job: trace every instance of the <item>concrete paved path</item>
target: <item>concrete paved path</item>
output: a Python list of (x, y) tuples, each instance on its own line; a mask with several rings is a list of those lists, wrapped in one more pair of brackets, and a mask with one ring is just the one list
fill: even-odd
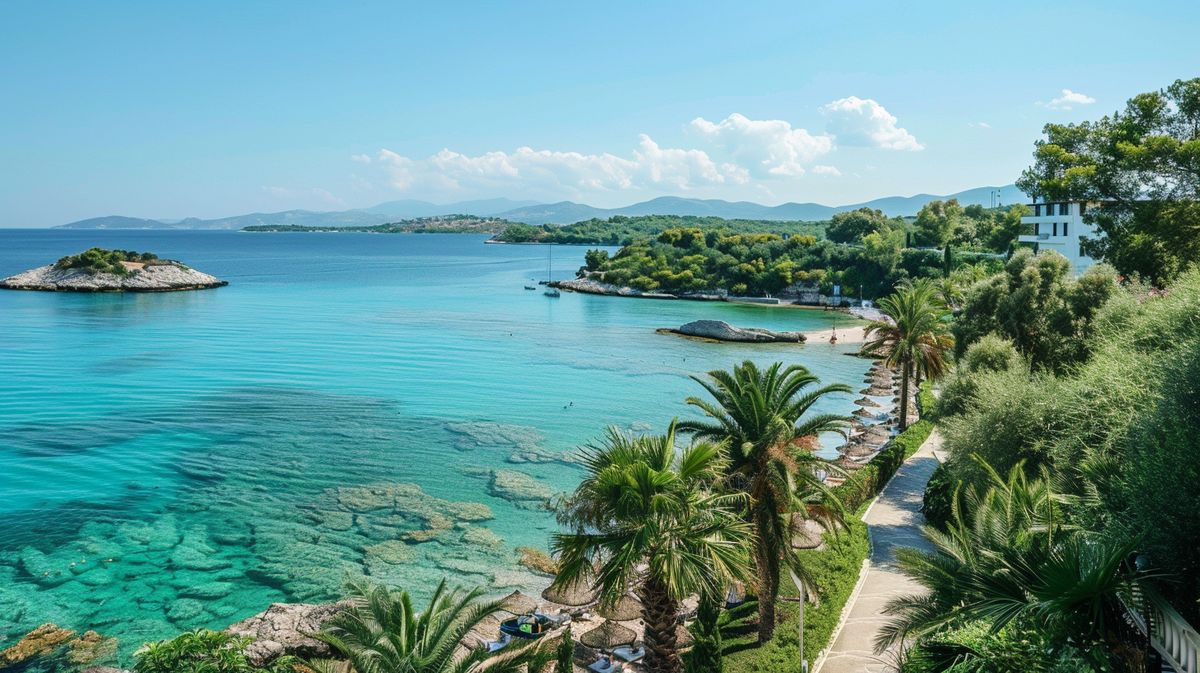
[(872, 545), (865, 577), (858, 590), (850, 599), (850, 609), (824, 661), (816, 671), (820, 673), (880, 673), (894, 670), (892, 656), (873, 654), (875, 636), (889, 619), (883, 612), (883, 607), (892, 597), (918, 592), (920, 587), (899, 573), (895, 566), (894, 551), (900, 547), (914, 547), (928, 549), (929, 545), (918, 527), (924, 522), (920, 511), (925, 485), (938, 464), (934, 451), (940, 451), (941, 438), (936, 429), (924, 444), (899, 470), (864, 517)]

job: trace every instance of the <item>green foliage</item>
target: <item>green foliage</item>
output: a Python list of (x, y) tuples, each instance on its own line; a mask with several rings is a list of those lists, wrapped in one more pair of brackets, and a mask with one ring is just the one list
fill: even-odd
[(61, 269), (80, 269), (90, 274), (109, 273), (124, 277), (132, 274), (120, 262), (137, 262), (147, 264), (159, 263), (157, 256), (148, 252), (141, 253), (125, 250), (110, 250), (94, 247), (77, 255), (61, 257), (54, 266)]
[(1025, 362), (1011, 341), (998, 335), (989, 333), (970, 345), (959, 359), (954, 373), (948, 377), (942, 388), (941, 397), (932, 405), (938, 417), (948, 417), (962, 412), (970, 405), (977, 392), (977, 374), (1015, 370), (1028, 371)]
[(713, 594), (706, 594), (701, 596), (695, 621), (691, 627), (692, 634), (695, 642), (686, 661), (686, 670), (690, 673), (723, 673), (724, 669), (722, 638), (719, 626), (722, 605), (720, 596)]
[(573, 654), (574, 656), (574, 641), (571, 628), (569, 625), (560, 638), (555, 649), (555, 664), (553, 673), (574, 673)]
[(940, 632), (937, 637), (918, 644), (908, 655), (902, 669), (902, 673), (1011, 673), (1015, 671), (1026, 673), (1092, 673), (1095, 669), (1073, 652), (1068, 651), (1052, 654), (1055, 645), (1047, 638), (1047, 634), (1035, 624), (1009, 624), (996, 631), (987, 621), (975, 621)]
[[(820, 550), (802, 550), (798, 555), (810, 578), (807, 582), (809, 594), (815, 590), (820, 603), (806, 603), (804, 618), (804, 657), (812, 665), (822, 649), (828, 647), (845, 605), (852, 593), (869, 552), (868, 527), (857, 517), (847, 517), (846, 529), (826, 535), (824, 548)], [(725, 673), (799, 673), (801, 669), (798, 657), (798, 606), (794, 603), (781, 603), (779, 609), (779, 627), (774, 638), (763, 645), (756, 645), (753, 628), (746, 619), (736, 621), (723, 629)]]
[(974, 237), (974, 228), (970, 220), (966, 218), (963, 209), (954, 198), (947, 201), (931, 201), (921, 208), (914, 223), (914, 241), (917, 245), (943, 248), (954, 240), (964, 239), (969, 240)]
[(1006, 264), (1004, 272), (972, 287), (953, 330), (956, 340), (956, 355), (961, 357), (969, 346), (988, 334), (997, 334), (1012, 340), (1018, 351), (1028, 358), (1035, 369), (1063, 370), (1086, 359), (1090, 346), (1092, 321), (1100, 307), (1117, 291), (1114, 272), (1105, 265), (1092, 266), (1079, 280), (1072, 277), (1069, 262), (1059, 254), (1050, 252), (1037, 255), (1022, 249)]
[(260, 225), (245, 226), (241, 231), (252, 232), (319, 232), (342, 233), (493, 233), (504, 231), (509, 227), (524, 227), (535, 229), (527, 225), (515, 224), (503, 219), (458, 214), (416, 218), (375, 225), (351, 226)]
[[(448, 589), (443, 580), (436, 588), (424, 612), (416, 612), (408, 592), (395, 592), (385, 587), (354, 583), (349, 584), (351, 607), (331, 618), (314, 637), (325, 643), (357, 673), (516, 673), (528, 669), (541, 671), (552, 661), (553, 653), (543, 647), (544, 641), (515, 642), (497, 653), (491, 653), (480, 646), (459, 657), (457, 645), (488, 616), (503, 608), (503, 600), (480, 602), (484, 589), (465, 591)], [(319, 673), (346, 673), (343, 661), (324, 659), (304, 663)]]
[(803, 566), (796, 561), (792, 546), (794, 517), (807, 517), (828, 526), (842, 524), (844, 507), (817, 475), (819, 469), (830, 471), (833, 466), (794, 444), (793, 439), (819, 436), (823, 431), (844, 433), (850, 418), (831, 414), (810, 413), (814, 404), (831, 394), (851, 392), (843, 383), (818, 387), (821, 380), (800, 364), (784, 367), (779, 362), (762, 369), (748, 360), (728, 371), (711, 371), (706, 378), (692, 377), (706, 390), (712, 401), (689, 396), (687, 403), (702, 410), (708, 419), (683, 422), (680, 427), (702, 438), (724, 442), (729, 448), (730, 459), (725, 469), (727, 483), (747, 498), (747, 517), (754, 525), (754, 557), (760, 613), (759, 636), (762, 643), (773, 637), (781, 569), (786, 564), (803, 573)]
[(826, 229), (826, 236), (829, 240), (839, 243), (857, 243), (869, 235), (890, 230), (898, 230), (901, 234), (901, 241), (903, 246), (903, 233), (906, 227), (902, 218), (889, 218), (880, 211), (867, 208), (860, 208), (855, 210), (838, 213), (833, 215)]
[(1200, 125), (1200, 78), (1174, 81), (1166, 90), (1140, 94), (1129, 100), (1123, 112), (1077, 124), (1047, 124), (1044, 128), (1045, 139), (1036, 142), (1033, 165), (1025, 171), (1016, 185), (1027, 193), (1050, 201), (1081, 200), (1098, 204), (1085, 214), (1105, 235), (1091, 242), (1091, 252), (1112, 264), (1124, 275), (1139, 275), (1160, 284), (1169, 281), (1200, 259), (1200, 172), (1196, 168), (1200, 145), (1196, 130)]
[(744, 499), (710, 490), (723, 473), (726, 461), (722, 445), (698, 440), (680, 452), (676, 447), (674, 422), (663, 436), (634, 436), (611, 427), (603, 442), (584, 448), (582, 461), (586, 474), (574, 493), (559, 505), (559, 518), (569, 531), (553, 535), (553, 548), (559, 558), (559, 571), (553, 585), (565, 586), (594, 576), (602, 604), (611, 604), (633, 588), (641, 600), (646, 644), (646, 667), (658, 671), (679, 671), (682, 665), (675, 634), (680, 602), (693, 593), (721, 594), (729, 582), (748, 579), (751, 528), (739, 515)]
[(145, 644), (136, 653), (135, 673), (291, 673), (295, 659), (287, 655), (277, 658), (265, 667), (256, 667), (249, 662), (245, 654), (245, 649), (253, 639), (236, 637), (222, 632), (200, 629), (184, 633), (172, 639)]
[(823, 228), (822, 224), (798, 221), (783, 221), (726, 219), (708, 216), (646, 215), (642, 216), (615, 216), (605, 220), (595, 218), (564, 226), (549, 225), (535, 226), (524, 224), (510, 224), (496, 239), (506, 242), (532, 242), (585, 245), (626, 246), (637, 240), (651, 240), (669, 229), (692, 229), (707, 233), (720, 231), (730, 233), (773, 233), (779, 235), (794, 235), (819, 236)]
[(923, 504), (921, 510), (927, 524), (944, 531), (952, 518), (953, 501), (957, 488), (958, 482), (951, 476), (949, 471), (944, 464), (939, 464), (928, 481), (923, 495)]

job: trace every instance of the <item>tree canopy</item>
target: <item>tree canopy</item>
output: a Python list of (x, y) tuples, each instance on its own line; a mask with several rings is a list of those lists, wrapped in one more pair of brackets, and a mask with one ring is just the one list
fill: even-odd
[(1029, 195), (1047, 200), (1076, 200), (1101, 203), (1101, 207), (1088, 209), (1084, 216), (1105, 235), (1088, 243), (1088, 251), (1112, 264), (1122, 274), (1138, 274), (1159, 284), (1169, 281), (1188, 266), (1200, 260), (1200, 78), (1176, 81), (1164, 90), (1139, 94), (1128, 101), (1124, 110), (1098, 120), (1076, 124), (1047, 124), (1044, 129), (1045, 138), (1036, 142), (1033, 165), (1024, 171), (1017, 185)]

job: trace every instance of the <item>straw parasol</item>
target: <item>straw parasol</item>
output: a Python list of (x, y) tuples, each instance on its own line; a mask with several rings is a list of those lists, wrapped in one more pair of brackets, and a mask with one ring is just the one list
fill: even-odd
[(602, 607), (596, 612), (601, 616), (607, 619), (617, 621), (629, 621), (641, 618), (642, 606), (639, 600), (629, 594), (623, 594), (611, 607)]
[(851, 413), (856, 416), (867, 418), (876, 418), (878, 414), (860, 408)]
[(633, 643), (637, 638), (636, 632), (631, 629), (613, 621), (605, 621), (599, 626), (586, 632), (579, 638), (580, 642), (589, 647), (596, 649), (612, 649), (624, 645)]
[(676, 626), (676, 646), (681, 649), (691, 647), (694, 643), (694, 638), (688, 629), (681, 625)]
[(597, 593), (592, 584), (591, 576), (581, 578), (563, 587), (549, 587), (542, 592), (543, 599), (563, 606), (574, 607), (589, 605), (597, 601)]
[(519, 591), (515, 591), (503, 599), (503, 604), (501, 609), (515, 615), (522, 615), (534, 613), (540, 607), (540, 603), (532, 597), (524, 594)]
[(864, 396), (862, 398), (855, 400), (855, 404), (859, 405), (863, 407), (877, 407), (881, 406), (881, 405), (868, 397)]

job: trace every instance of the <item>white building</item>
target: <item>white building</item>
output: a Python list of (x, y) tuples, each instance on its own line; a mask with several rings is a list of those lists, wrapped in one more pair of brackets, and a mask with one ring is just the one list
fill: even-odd
[(1081, 274), (1096, 261), (1081, 252), (1081, 241), (1088, 238), (1095, 238), (1101, 235), (1098, 229), (1082, 220), (1088, 208), (1099, 205), (1080, 202), (1051, 202), (1028, 204), (1032, 214), (1021, 219), (1022, 231), (1017, 244), (1032, 247), (1035, 252), (1053, 250), (1068, 258), (1076, 275)]

